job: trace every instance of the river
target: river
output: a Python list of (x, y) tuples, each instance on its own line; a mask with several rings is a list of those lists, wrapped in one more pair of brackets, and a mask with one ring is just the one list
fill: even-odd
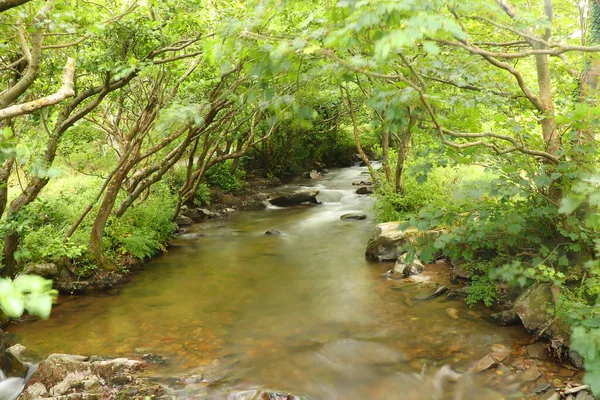
[[(273, 208), (257, 212), (238, 212), (227, 218), (194, 225), (173, 241), (167, 252), (149, 262), (144, 270), (133, 277), (133, 282), (119, 289), (117, 294), (61, 297), (49, 320), (14, 326), (9, 329), (18, 340), (41, 358), (52, 352), (135, 357), (148, 352), (165, 357), (167, 362), (149, 371), (160, 376), (173, 376), (199, 372), (207, 380), (180, 390), (181, 398), (225, 398), (231, 391), (260, 387), (287, 391), (314, 399), (432, 399), (436, 389), (435, 374), (444, 364), (462, 373), (494, 348), (507, 348), (516, 356), (530, 339), (521, 327), (499, 328), (485, 321), (486, 309), (469, 308), (461, 301), (449, 301), (443, 297), (427, 301), (415, 300), (435, 291), (431, 285), (386, 280), (380, 276), (394, 265), (368, 263), (364, 257), (366, 243), (375, 226), (372, 198), (355, 194), (351, 181), (364, 179), (366, 168), (354, 167), (331, 171), (321, 179), (297, 181), (280, 189), (287, 192), (307, 187), (319, 189), (321, 205), (311, 207)], [(463, 398), (484, 399), (502, 398), (533, 389), (532, 384), (508, 385), (497, 369), (452, 385), (452, 391), (464, 390)], [(341, 221), (339, 216), (348, 212), (364, 212), (369, 218), (361, 221)], [(266, 230), (278, 230), (281, 235), (265, 235)]]

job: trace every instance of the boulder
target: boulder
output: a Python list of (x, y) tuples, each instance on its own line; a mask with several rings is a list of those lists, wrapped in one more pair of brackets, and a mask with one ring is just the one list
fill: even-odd
[(211, 211), (211, 210), (204, 208), (197, 208), (196, 210), (201, 214), (204, 219), (211, 219), (220, 217), (220, 214), (216, 212)]
[(0, 357), (0, 367), (2, 371), (6, 377), (14, 377), (25, 378), (27, 374), (29, 367), (28, 365), (20, 360), (19, 357), (7, 349), (2, 354)]
[(201, 222), (207, 219), (214, 218), (218, 217), (220, 215), (204, 208), (188, 208), (187, 206), (183, 206), (179, 216), (188, 217), (192, 222)]
[(418, 231), (416, 228), (401, 229), (402, 222), (390, 222), (386, 223), (378, 224), (372, 236), (368, 242), (365, 254), (368, 259), (374, 261), (396, 261), (403, 252), (401, 247), (409, 242), (413, 243)]
[(28, 349), (24, 346), (18, 343), (14, 345), (5, 350), (8, 352), (9, 352), (15, 356), (19, 357), (20, 356), (27, 353), (28, 351)]
[(31, 377), (27, 383), (24, 391), (20, 398), (27, 399), (35, 399), (42, 395), (50, 395), (50, 398), (67, 398), (62, 396), (71, 396), (71, 393), (77, 393), (79, 398), (112, 398), (111, 379), (116, 376), (129, 375), (142, 368), (143, 362), (121, 358), (102, 361), (92, 361), (86, 357), (82, 356), (63, 354), (53, 354), (40, 363), (37, 370)]
[(567, 326), (558, 318), (548, 312), (556, 302), (558, 297), (558, 289), (552, 286), (548, 283), (535, 283), (524, 291), (517, 299), (512, 310), (516, 313), (523, 325), (529, 333), (536, 337), (540, 337), (551, 342), (556, 351), (559, 353), (568, 351), (568, 346), (570, 339), (570, 332)]
[(57, 276), (59, 272), (58, 266), (53, 263), (41, 263), (39, 264), (26, 266), (22, 272), (22, 274), (28, 274), (41, 276), (45, 278), (53, 278)]
[(82, 278), (72, 275), (65, 276), (55, 281), (55, 288), (62, 293), (83, 293), (93, 291), (107, 291), (123, 284), (129, 280), (128, 276), (124, 273), (117, 271), (101, 271), (87, 278)]
[(244, 211), (261, 211), (265, 209), (266, 208), (266, 204), (262, 201), (258, 200), (247, 200), (242, 202), (241, 207), (240, 205), (239, 210)]
[(456, 261), (451, 259), (452, 270), (451, 275), (451, 279), (453, 283), (457, 283), (461, 280), (470, 280), (472, 277), (472, 273), (464, 268), (464, 261), (460, 260)]
[(394, 268), (394, 272), (401, 274), (403, 278), (407, 278), (413, 275), (417, 275), (421, 273), (425, 270), (425, 267), (417, 257), (415, 256), (412, 262), (407, 262), (407, 254), (405, 253), (400, 256), (397, 260)]
[(358, 188), (355, 193), (361, 195), (369, 195), (373, 193), (373, 190), (371, 186), (365, 186)]
[(323, 177), (323, 175), (319, 172), (316, 170), (311, 170), (309, 173), (309, 177), (312, 179), (318, 179)]
[(345, 220), (362, 220), (366, 219), (366, 215), (365, 214), (353, 213), (348, 213), (340, 216), (340, 219)]
[(517, 300), (513, 308), (525, 327), (529, 332), (537, 334), (548, 324), (549, 320), (548, 309), (548, 305), (554, 303), (554, 298), (550, 284), (542, 283), (536, 283), (527, 289)]
[(302, 204), (302, 203), (307, 202), (314, 204), (320, 204), (315, 197), (319, 194), (319, 190), (302, 190), (289, 194), (284, 194), (273, 198), (268, 201), (273, 205), (282, 207), (295, 206)]
[(192, 225), (193, 222), (192, 219), (184, 215), (180, 215), (176, 218), (175, 223), (179, 226), (187, 226)]

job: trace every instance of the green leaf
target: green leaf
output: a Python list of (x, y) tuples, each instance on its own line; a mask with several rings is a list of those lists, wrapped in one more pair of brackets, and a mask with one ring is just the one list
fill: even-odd
[(564, 197), (561, 203), (561, 207), (559, 208), (558, 212), (564, 214), (570, 214), (576, 210), (580, 205), (582, 201), (578, 198), (570, 196)]

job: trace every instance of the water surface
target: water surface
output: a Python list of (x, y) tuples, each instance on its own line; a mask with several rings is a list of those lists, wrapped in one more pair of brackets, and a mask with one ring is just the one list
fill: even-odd
[[(49, 320), (11, 328), (20, 342), (40, 356), (55, 352), (138, 357), (147, 352), (167, 357), (167, 363), (152, 372), (174, 375), (200, 371), (211, 384), (202, 383), (193, 388), (196, 397), (217, 398), (221, 393), (258, 386), (287, 391), (317, 399), (427, 399), (435, 397), (427, 380), (414, 377), (425, 368), (428, 377), (445, 364), (462, 373), (497, 344), (513, 349), (526, 343), (528, 338), (522, 328), (498, 328), (483, 320), (486, 310), (468, 308), (461, 302), (438, 299), (422, 302), (414, 299), (433, 292), (432, 286), (385, 280), (380, 275), (394, 264), (369, 264), (364, 257), (365, 245), (375, 225), (371, 197), (355, 195), (351, 181), (365, 179), (365, 168), (354, 167), (333, 171), (319, 180), (304, 180), (280, 189), (289, 191), (308, 186), (319, 188), (322, 204), (314, 207), (272, 208), (259, 212), (239, 212), (227, 218), (196, 225), (174, 241), (168, 252), (148, 263), (145, 271), (134, 276), (133, 281), (113, 296), (81, 296), (61, 299)], [(521, 388), (502, 389), (488, 377), (468, 382), (467, 398), (500, 398)], [(367, 212), (368, 218), (362, 221), (343, 221), (338, 218), (346, 212)], [(279, 230), (282, 235), (264, 235), (267, 230)], [(455, 319), (447, 308), (457, 309), (459, 318)]]

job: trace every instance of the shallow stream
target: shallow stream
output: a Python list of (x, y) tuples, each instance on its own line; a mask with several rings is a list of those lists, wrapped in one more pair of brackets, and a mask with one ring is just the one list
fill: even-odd
[[(516, 354), (531, 340), (521, 327), (498, 328), (484, 319), (488, 311), (480, 308), (470, 309), (461, 301), (449, 301), (443, 297), (427, 301), (415, 300), (435, 291), (431, 285), (383, 279), (381, 275), (394, 265), (368, 263), (364, 257), (366, 243), (375, 226), (372, 198), (355, 195), (352, 181), (366, 179), (366, 168), (355, 167), (332, 171), (321, 179), (299, 181), (280, 189), (290, 191), (313, 186), (320, 190), (318, 198), (323, 204), (314, 207), (272, 208), (258, 212), (239, 212), (227, 218), (194, 225), (174, 241), (168, 252), (152, 261), (115, 295), (64, 297), (53, 310), (50, 320), (15, 326), (10, 329), (20, 342), (41, 357), (54, 352), (136, 357), (149, 352), (165, 357), (167, 362), (150, 370), (155, 375), (177, 376), (196, 372), (203, 375), (205, 381), (180, 390), (180, 394), (190, 393), (191, 398), (221, 398), (225, 393), (257, 387), (286, 391), (315, 399), (430, 399), (435, 396), (437, 378), (430, 378), (446, 363), (455, 371), (464, 372), (493, 348), (504, 347)], [(462, 398), (485, 399), (501, 398), (532, 389), (533, 385), (508, 385), (497, 370), (481, 374), (465, 382), (451, 385), (449, 391), (463, 391)], [(348, 212), (364, 212), (369, 218), (361, 221), (342, 221), (339, 216)], [(279, 230), (281, 235), (265, 235), (266, 230)]]

